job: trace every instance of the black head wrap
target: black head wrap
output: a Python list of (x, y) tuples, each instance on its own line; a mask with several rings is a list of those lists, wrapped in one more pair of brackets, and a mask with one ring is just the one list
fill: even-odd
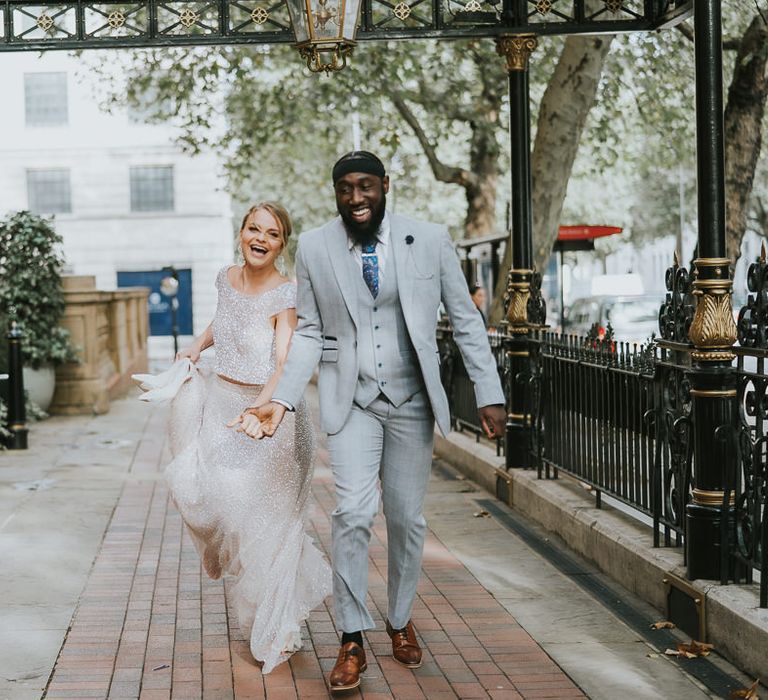
[(365, 173), (377, 176), (381, 178), (385, 177), (385, 168), (381, 160), (375, 155), (367, 151), (352, 151), (342, 156), (336, 163), (333, 168), (332, 177), (334, 185), (342, 177), (347, 174), (354, 172)]

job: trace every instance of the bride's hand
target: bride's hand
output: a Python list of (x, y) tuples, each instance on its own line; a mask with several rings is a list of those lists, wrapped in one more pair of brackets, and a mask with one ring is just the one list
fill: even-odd
[(189, 358), (193, 364), (197, 362), (200, 358), (201, 352), (195, 345), (188, 347), (181, 350), (176, 354), (175, 360), (179, 360), (185, 358)]
[(250, 437), (256, 439), (261, 439), (264, 435), (262, 422), (252, 413), (246, 411), (241, 414), (234, 420), (227, 424), (227, 428), (231, 428), (237, 426), (236, 431), (244, 433)]
[(286, 409), (283, 405), (271, 402), (262, 406), (249, 408), (242, 413), (226, 427), (237, 427), (237, 432), (243, 432), (253, 438), (258, 439), (265, 437), (272, 437), (276, 431), (282, 419)]

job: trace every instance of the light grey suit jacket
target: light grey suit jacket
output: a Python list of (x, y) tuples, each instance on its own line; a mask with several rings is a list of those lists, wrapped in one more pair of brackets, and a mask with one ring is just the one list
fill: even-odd
[[(346, 231), (339, 216), (322, 227), (304, 233), (300, 236), (296, 258), (298, 325), (294, 333), (284, 371), (272, 397), (297, 406), (318, 362), (320, 366), (318, 381), (321, 429), (332, 435), (342, 428), (351, 409), (358, 376), (357, 341), (357, 284), (349, 275), (348, 258), (350, 254)], [(407, 329), (414, 347), (437, 425), (444, 434), (451, 430), (448, 402), (440, 380), (439, 357), (436, 342), (436, 326), (441, 300), (453, 325), (454, 336), (475, 389), (478, 407), (505, 402), (495, 362), (492, 356), (483, 322), (472, 301), (449, 235), (445, 227), (396, 215), (392, 215), (389, 255), (394, 256), (399, 296)]]

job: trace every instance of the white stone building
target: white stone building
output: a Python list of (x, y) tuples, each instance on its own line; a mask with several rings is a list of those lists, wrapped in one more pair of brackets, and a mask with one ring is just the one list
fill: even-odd
[[(174, 144), (172, 130), (164, 126), (142, 124), (125, 114), (107, 114), (99, 109), (91, 83), (76, 74), (83, 64), (70, 55), (52, 51), (43, 55), (6, 53), (0, 57), (0, 93), (4, 97), (0, 116), (0, 214), (23, 209), (55, 215), (55, 227), (62, 236), (69, 273), (95, 276), (98, 288), (107, 289), (159, 279), (161, 268), (171, 264), (182, 272), (179, 317), (182, 333), (199, 333), (212, 318), (215, 302), (214, 278), (219, 268), (233, 258), (232, 210), (217, 158), (212, 154), (190, 157)], [(153, 333), (170, 331), (169, 300), (155, 293), (151, 306)], [(172, 343), (170, 337), (158, 335), (150, 339), (151, 356), (167, 356)]]

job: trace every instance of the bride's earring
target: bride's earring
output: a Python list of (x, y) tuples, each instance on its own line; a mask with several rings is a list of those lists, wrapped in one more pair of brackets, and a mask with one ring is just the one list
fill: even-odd
[(285, 276), (287, 271), (286, 266), (284, 255), (281, 253), (277, 258), (275, 262), (275, 266), (278, 272), (281, 276)]

